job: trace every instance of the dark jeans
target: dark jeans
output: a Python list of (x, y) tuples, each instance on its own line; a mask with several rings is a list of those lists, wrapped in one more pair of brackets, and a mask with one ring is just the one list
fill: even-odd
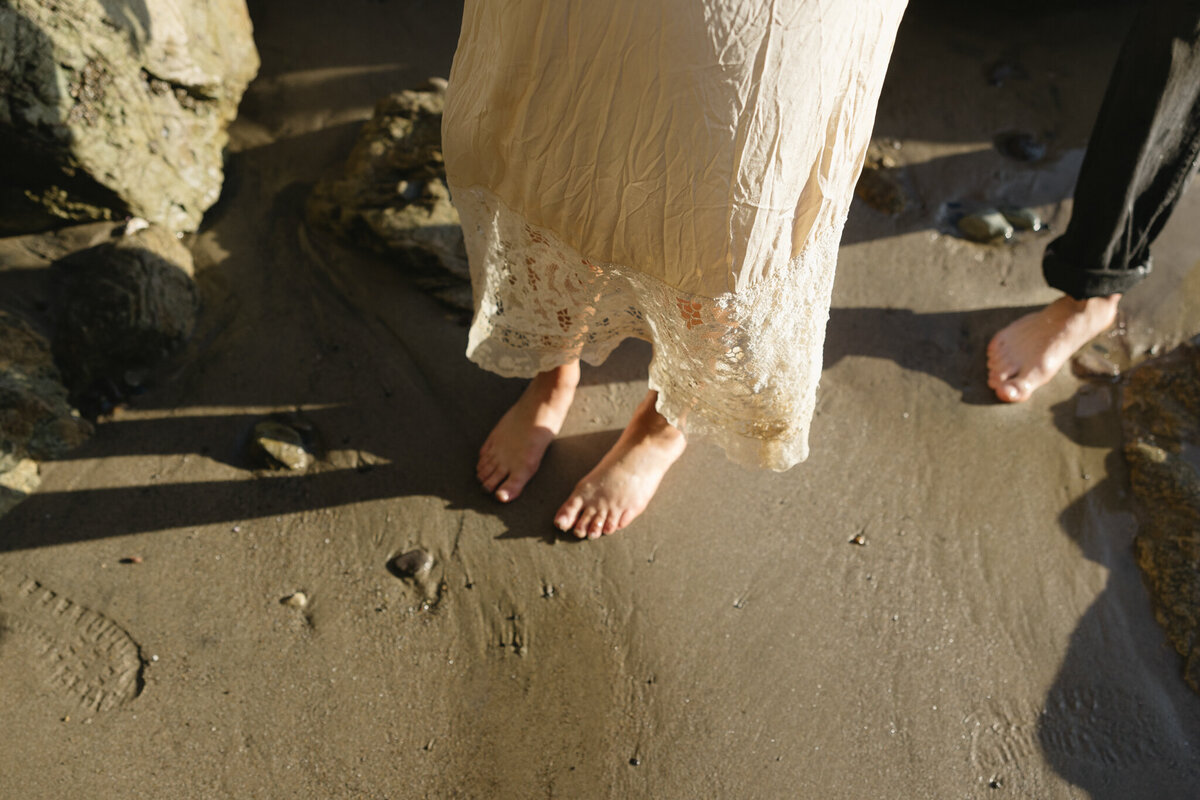
[(1078, 299), (1122, 293), (1138, 283), (1152, 269), (1149, 249), (1184, 191), (1200, 150), (1200, 0), (1146, 0), (1125, 40), (1092, 133), (1077, 182), (1071, 220), (1064, 234), (1047, 247), (1043, 260), (1043, 271), (1048, 284)]

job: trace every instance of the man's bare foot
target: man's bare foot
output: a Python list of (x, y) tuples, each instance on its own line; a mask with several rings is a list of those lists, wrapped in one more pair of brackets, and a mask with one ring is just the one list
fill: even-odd
[(667, 471), (683, 452), (686, 445), (685, 436), (656, 411), (657, 392), (650, 391), (642, 401), (620, 438), (592, 471), (580, 481), (555, 516), (555, 523), (562, 531), (573, 530), (578, 537), (594, 539), (626, 527), (646, 508)]
[(1020, 318), (997, 333), (988, 345), (989, 386), (1001, 401), (1020, 402), (1029, 398), (1034, 391), (1052, 379), (1067, 360), (1089, 341), (1114, 323), (1121, 294), (1077, 300), (1069, 296), (1063, 296), (1043, 309)]
[(560, 430), (574, 396), (580, 373), (579, 362), (574, 362), (536, 375), (522, 395), (497, 424), (481, 448), (477, 469), (477, 476), (484, 488), (502, 502), (509, 502), (518, 496), (539, 467), (546, 449)]

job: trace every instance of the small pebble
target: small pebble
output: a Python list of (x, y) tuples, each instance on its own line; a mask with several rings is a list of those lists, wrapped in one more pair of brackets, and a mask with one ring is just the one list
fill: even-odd
[(863, 533), (859, 533), (852, 537), (849, 541), (849, 543), (861, 546), (865, 546), (866, 542), (866, 538)]
[(305, 609), (308, 603), (308, 598), (304, 592), (298, 591), (281, 599), (281, 604), (292, 608)]
[(407, 578), (417, 578), (426, 575), (432, 568), (434, 561), (433, 556), (421, 549), (415, 549), (399, 555), (392, 559), (390, 566), (393, 572), (400, 577)]
[(302, 437), (296, 429), (272, 420), (265, 420), (255, 425), (253, 436), (255, 442), (272, 463), (294, 471), (304, 470), (313, 463), (313, 456), (306, 448)]
[(982, 243), (988, 243), (996, 241), (1009, 241), (1013, 235), (1013, 228), (1001, 213), (994, 209), (986, 209), (979, 212), (962, 217), (957, 224), (958, 229), (971, 240)]

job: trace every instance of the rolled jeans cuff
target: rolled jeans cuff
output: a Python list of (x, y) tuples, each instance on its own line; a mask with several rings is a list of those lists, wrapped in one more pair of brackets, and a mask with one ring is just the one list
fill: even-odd
[(1056, 250), (1057, 240), (1047, 247), (1042, 262), (1043, 274), (1048, 284), (1078, 300), (1127, 292), (1146, 277), (1152, 270), (1152, 261), (1149, 255), (1137, 262), (1121, 269), (1087, 269), (1061, 256)]

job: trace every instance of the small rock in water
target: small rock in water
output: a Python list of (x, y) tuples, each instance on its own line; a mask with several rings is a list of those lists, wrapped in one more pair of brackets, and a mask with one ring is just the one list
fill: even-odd
[(307, 608), (308, 600), (307, 595), (301, 591), (297, 591), (281, 599), (280, 603), (291, 608), (302, 609)]
[(986, 209), (963, 217), (957, 223), (958, 229), (970, 239), (977, 242), (986, 243), (997, 241), (1009, 241), (1013, 235), (1013, 227), (1000, 212), (994, 209)]
[(1006, 131), (997, 135), (994, 139), (994, 145), (1001, 154), (1016, 160), (1026, 162), (1034, 162), (1043, 158), (1046, 153), (1046, 145), (1031, 134), (1018, 131)]
[(415, 549), (399, 555), (392, 559), (389, 565), (394, 574), (403, 578), (420, 578), (428, 574), (432, 568), (434, 561), (433, 556), (421, 549)]
[(1033, 208), (1013, 208), (1004, 208), (1001, 212), (1007, 221), (1012, 224), (1014, 228), (1036, 232), (1043, 229), (1044, 224), (1040, 216)]
[(254, 441), (269, 458), (271, 462), (296, 471), (303, 470), (310, 466), (314, 460), (312, 454), (307, 450), (302, 437), (294, 428), (272, 420), (266, 420), (254, 425)]

